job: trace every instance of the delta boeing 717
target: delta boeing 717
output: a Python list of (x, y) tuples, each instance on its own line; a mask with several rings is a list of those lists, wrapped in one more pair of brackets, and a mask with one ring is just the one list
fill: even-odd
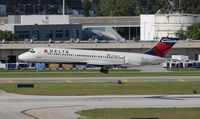
[(25, 62), (46, 63), (57, 63), (80, 64), (91, 65), (101, 67), (100, 72), (107, 74), (109, 69), (113, 67), (117, 67), (122, 66), (129, 67), (145, 65), (156, 64), (161, 63), (165, 61), (165, 58), (164, 58), (177, 41), (178, 39), (179, 38), (175, 38), (163, 37), (155, 46), (144, 53), (137, 53), (117, 52), (105, 51), (85, 50), (71, 49), (51, 48), (33, 48), (26, 52), (18, 56), (18, 59)]

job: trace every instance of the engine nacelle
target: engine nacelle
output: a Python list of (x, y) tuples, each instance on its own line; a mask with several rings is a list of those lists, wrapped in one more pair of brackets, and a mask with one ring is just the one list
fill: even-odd
[(128, 64), (136, 66), (138, 66), (142, 65), (142, 58), (140, 57), (126, 57), (125, 59), (125, 63)]

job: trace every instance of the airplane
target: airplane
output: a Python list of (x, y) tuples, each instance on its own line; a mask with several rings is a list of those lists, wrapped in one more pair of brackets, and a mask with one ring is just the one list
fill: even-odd
[(119, 52), (103, 51), (87, 50), (71, 49), (51, 48), (33, 48), (26, 52), (18, 56), (18, 59), (25, 62), (46, 63), (57, 63), (78, 64), (83, 64), (96, 66), (101, 67), (100, 72), (105, 74), (109, 73), (109, 69), (115, 67), (121, 66), (128, 67), (139, 66), (143, 65), (158, 64), (163, 62), (167, 59), (164, 58), (178, 40), (178, 38), (163, 37), (154, 47), (143, 53), (137, 53)]

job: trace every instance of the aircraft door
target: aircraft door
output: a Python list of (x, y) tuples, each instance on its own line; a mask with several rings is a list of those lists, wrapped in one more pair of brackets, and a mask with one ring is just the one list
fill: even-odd
[(39, 59), (43, 58), (42, 57), (42, 54), (38, 51), (34, 50), (35, 54), (36, 54), (36, 58)]
[(126, 63), (126, 56), (123, 57), (123, 62)]

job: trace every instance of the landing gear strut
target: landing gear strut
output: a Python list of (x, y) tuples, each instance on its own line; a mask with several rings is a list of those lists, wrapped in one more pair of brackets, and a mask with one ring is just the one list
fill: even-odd
[(101, 73), (108, 74), (109, 73), (108, 69), (110, 68), (108, 67), (102, 67), (100, 70)]

